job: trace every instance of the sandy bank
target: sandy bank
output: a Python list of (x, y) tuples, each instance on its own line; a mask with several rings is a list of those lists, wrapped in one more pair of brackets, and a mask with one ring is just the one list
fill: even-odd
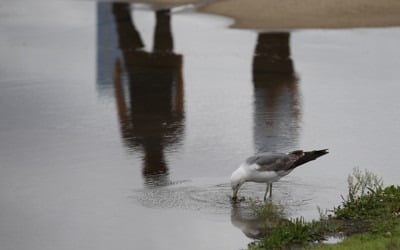
[(300, 0), (245, 0), (226, 0), (224, 1), (217, 1), (204, 6), (200, 11), (231, 17), (236, 20), (232, 27), (240, 28), (263, 29), (283, 29), (306, 28), (338, 28), (400, 26), (400, 1), (396, 0), (383, 0), (379, 1), (371, 0)]
[(300, 0), (213, 0), (141, 0), (137, 1), (133, 0), (127, 0), (128, 2), (137, 3), (144, 3), (156, 8), (171, 8), (188, 4), (193, 4), (200, 7), (201, 12), (225, 16), (233, 18), (235, 21), (232, 26), (236, 28), (253, 29), (288, 29), (311, 28), (339, 28), (372, 27), (400, 26), (400, 0), (394, 0)]

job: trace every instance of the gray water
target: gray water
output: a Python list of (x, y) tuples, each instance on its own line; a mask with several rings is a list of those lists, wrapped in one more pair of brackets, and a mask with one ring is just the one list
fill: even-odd
[(100, 3), (88, 1), (6, 1), (0, 5), (0, 239), (1, 249), (241, 249), (256, 237), (258, 224), (248, 213), (248, 199), (262, 199), (264, 184), (246, 184), (239, 195), (245, 198), (238, 208), (230, 203), (229, 175), (247, 156), (263, 151), (307, 150), (329, 148), (329, 154), (296, 170), (274, 185), (273, 201), (284, 206), (288, 216), (304, 216), (307, 220), (318, 217), (317, 205), (326, 210), (340, 203), (340, 195), (346, 193), (346, 179), (354, 167), (369, 170), (383, 177), (386, 184), (398, 184), (400, 105), (398, 101), (400, 53), (399, 49), (400, 29), (299, 30), (274, 33), (229, 29), (230, 19), (197, 13), (191, 10), (159, 11), (143, 6), (133, 6), (127, 12), (123, 4)]

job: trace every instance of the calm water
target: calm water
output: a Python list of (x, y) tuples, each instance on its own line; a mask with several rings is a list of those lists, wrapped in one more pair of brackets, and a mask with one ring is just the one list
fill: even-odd
[[(340, 202), (340, 195), (346, 193), (346, 179), (353, 167), (366, 168), (382, 176), (386, 184), (400, 184), (398, 172), (400, 127), (400, 77), (398, 70), (400, 63), (400, 29), (305, 30), (286, 32), (260, 32), (227, 28), (232, 19), (196, 13), (191, 10), (164, 10), (143, 6), (82, 1), (17, 1), (5, 0), (0, 6), (0, 239), (1, 249), (239, 249), (258, 236), (259, 222), (249, 214), (247, 199), (237, 206), (231, 206), (229, 179), (231, 172), (248, 156), (257, 152), (329, 148), (330, 154), (295, 171), (274, 186), (273, 201), (283, 204), (289, 216), (304, 216), (308, 219), (318, 217), (317, 207), (330, 208)], [(258, 184), (246, 184), (240, 196), (261, 198), (265, 187)]]

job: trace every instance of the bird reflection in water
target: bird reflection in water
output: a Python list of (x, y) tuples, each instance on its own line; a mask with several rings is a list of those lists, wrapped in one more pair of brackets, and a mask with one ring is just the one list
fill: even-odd
[(171, 16), (169, 10), (159, 10), (155, 11), (156, 22), (155, 27), (153, 52), (147, 52), (143, 50), (144, 45), (139, 33), (135, 27), (128, 3), (112, 3), (112, 11), (116, 25), (119, 47), (123, 58), (115, 60), (113, 79), (116, 103), (122, 137), (126, 146), (131, 149), (143, 152), (143, 174), (146, 186), (162, 186), (170, 183), (169, 179), (167, 162), (165, 152), (176, 148), (182, 138), (184, 121), (184, 104), (182, 70), (182, 56), (173, 52), (173, 39), (171, 29)]
[(279, 32), (275, 33), (259, 33), (253, 59), (253, 65), (254, 103), (254, 142), (257, 153), (262, 152), (275, 151), (275, 152), (291, 150), (296, 147), (299, 133), (301, 114), (301, 106), (298, 87), (298, 83), (290, 53), (290, 34), (286, 32)]
[(260, 239), (264, 236), (263, 234), (264, 224), (262, 219), (256, 214), (254, 210), (247, 206), (239, 206), (241, 204), (233, 203), (231, 211), (231, 224), (240, 229), (248, 238), (256, 240)]
[(231, 223), (236, 227), (240, 229), (247, 237), (251, 239), (258, 240), (268, 236), (274, 229), (281, 225), (285, 223), (291, 223), (286, 217), (282, 206), (269, 202), (260, 204), (254, 201), (253, 202), (242, 204), (236, 202), (232, 203), (231, 216)]

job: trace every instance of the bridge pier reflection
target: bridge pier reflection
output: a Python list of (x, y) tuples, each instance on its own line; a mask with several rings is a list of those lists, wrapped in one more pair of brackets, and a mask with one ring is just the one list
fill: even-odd
[(290, 150), (297, 146), (299, 134), (301, 115), (301, 104), (298, 86), (298, 80), (294, 68), (290, 53), (290, 34), (287, 32), (278, 32), (276, 33), (259, 33), (253, 59), (252, 71), (254, 91), (254, 131), (253, 135), (256, 152), (275, 151), (283, 151)]
[(145, 185), (150, 187), (170, 184), (168, 163), (165, 155), (167, 151), (176, 150), (184, 132), (184, 99), (182, 69), (183, 60), (182, 55), (174, 53), (170, 11), (167, 9), (155, 11), (155, 20), (153, 50), (149, 52), (144, 50), (144, 45), (139, 32), (136, 28), (131, 11), (131, 5), (127, 3), (98, 3), (111, 5), (110, 9), (119, 52), (114, 59), (113, 85), (121, 136), (126, 147), (131, 150), (143, 152), (142, 169)]

